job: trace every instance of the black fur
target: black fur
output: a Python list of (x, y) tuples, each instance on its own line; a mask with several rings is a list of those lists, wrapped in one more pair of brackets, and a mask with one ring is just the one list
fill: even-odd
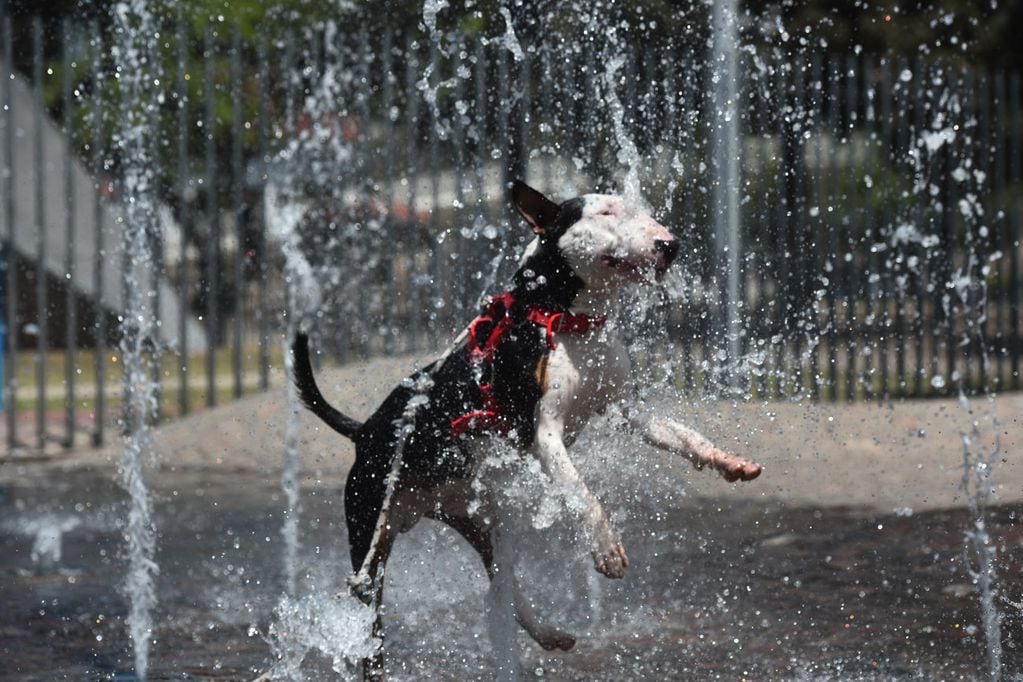
[(299, 392), (299, 396), (304, 405), (332, 428), (349, 439), (353, 439), (362, 425), (357, 421), (343, 414), (331, 406), (323, 397), (316, 384), (309, 356), (308, 337), (305, 333), (299, 332), (293, 341), (292, 350), (294, 361), (294, 380)]

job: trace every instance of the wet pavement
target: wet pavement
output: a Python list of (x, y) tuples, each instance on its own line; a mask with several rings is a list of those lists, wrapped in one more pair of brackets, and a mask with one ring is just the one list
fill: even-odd
[[(645, 501), (626, 491), (605, 493), (606, 504), (618, 521), (633, 564), (625, 580), (613, 583), (596, 575), (565, 527), (526, 531), (519, 560), (527, 592), (551, 621), (580, 635), (575, 651), (550, 655), (519, 634), (524, 676), (556, 680), (717, 679), (982, 679), (986, 658), (977, 598), (964, 567), (963, 534), (970, 521), (961, 509), (885, 514), (862, 507), (793, 507), (759, 501), (723, 501), (696, 494), (668, 494), (656, 487)], [(9, 482), (0, 491), (0, 605), (1, 679), (130, 679), (131, 654), (125, 634), (120, 527), (122, 497), (105, 471), (69, 471), (60, 476)], [(279, 534), (283, 504), (273, 479), (246, 472), (164, 471), (155, 484), (160, 569), (151, 679), (251, 679), (270, 666), (270, 649), (264, 637), (283, 583)], [(492, 679), (484, 608), (485, 582), (476, 556), (448, 529), (426, 521), (400, 540), (388, 573), (388, 652), (395, 679)], [(327, 595), (339, 589), (348, 568), (338, 478), (307, 481), (302, 518), (302, 590)], [(999, 549), (999, 589), (1014, 602), (1023, 591), (1023, 504), (1005, 504), (992, 510), (988, 520)], [(1023, 611), (1002, 600), (1005, 671), (1023, 671)], [(62, 531), (59, 561), (45, 545), (47, 524), (30, 525), (40, 517)]]
[[(597, 427), (573, 446), (572, 456), (620, 530), (632, 563), (622, 582), (601, 578), (563, 521), (541, 531), (524, 524), (515, 543), (524, 590), (548, 621), (579, 636), (573, 652), (547, 654), (519, 632), (523, 678), (556, 680), (724, 679), (793, 680), (986, 679), (986, 653), (978, 600), (965, 564), (964, 533), (972, 526), (960, 489), (963, 433), (977, 420), (980, 435), (970, 445), (979, 454), (1002, 437), (992, 484), (998, 501), (987, 517), (998, 551), (998, 604), (1003, 614), (1003, 664), (1007, 680), (1023, 672), (1023, 467), (1015, 455), (1023, 444), (1023, 393), (966, 406), (950, 401), (841, 405), (682, 403), (660, 405), (724, 445), (762, 461), (765, 473), (753, 483), (733, 485)], [(146, 475), (153, 485), (158, 533), (157, 623), (151, 655), (151, 679), (252, 680), (272, 664), (268, 630), (284, 586), (280, 473), (287, 410), (280, 390), (167, 423), (154, 434), (158, 465)], [(118, 442), (102, 450), (77, 449), (58, 457), (2, 462), (0, 473), (0, 680), (131, 679), (132, 654), (126, 637), (121, 525), (125, 498), (115, 485)], [(388, 569), (386, 651), (394, 679), (493, 680), (485, 607), (487, 583), (478, 559), (452, 531), (426, 520), (398, 541)], [(340, 491), (352, 453), (347, 443), (303, 417), (299, 440), (303, 465), (299, 593), (327, 598), (342, 589), (349, 568)], [(363, 363), (325, 372), (321, 384), (330, 401), (361, 419), (416, 360)], [(315, 656), (307, 661), (308, 680), (328, 679), (329, 665)]]

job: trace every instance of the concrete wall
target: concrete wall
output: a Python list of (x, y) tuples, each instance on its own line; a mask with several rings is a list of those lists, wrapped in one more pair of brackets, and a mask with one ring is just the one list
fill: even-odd
[[(99, 187), (82, 163), (71, 154), (63, 133), (36, 104), (30, 85), (24, 77), (18, 76), (0, 84), (0, 97), (5, 110), (0, 116), (0, 235), (6, 241), (13, 230), (15, 248), (21, 258), (35, 262), (43, 244), (44, 267), (50, 274), (70, 283), (79, 294), (114, 312), (121, 312), (122, 298), (121, 213), (116, 202), (102, 199), (97, 213), (96, 204)], [(159, 288), (161, 341), (172, 348), (177, 345), (181, 315), (188, 313), (180, 303), (172, 286), (160, 272), (149, 269), (144, 280), (151, 289)], [(203, 347), (207, 335), (198, 320), (190, 319), (186, 322), (189, 347), (195, 349)], [(177, 231), (177, 225), (168, 224), (168, 211), (160, 211), (163, 230)], [(19, 298), (36, 297), (33, 291), (18, 291)], [(69, 248), (72, 254), (70, 279), (66, 265)], [(6, 81), (7, 67), (0, 61), (0, 71)], [(13, 223), (8, 219), (13, 207)], [(7, 181), (8, 168), (13, 182)], [(97, 267), (101, 275), (97, 286)], [(70, 185), (68, 181), (68, 163), (70, 167)]]

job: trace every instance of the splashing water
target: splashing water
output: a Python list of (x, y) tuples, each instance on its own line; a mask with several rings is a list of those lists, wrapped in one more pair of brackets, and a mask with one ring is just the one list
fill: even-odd
[(634, 141), (627, 132), (624, 122), (625, 111), (617, 91), (618, 75), (625, 61), (624, 56), (618, 55), (608, 60), (604, 75), (604, 84), (613, 122), (615, 139), (618, 145), (618, 162), (627, 169), (622, 193), (627, 204), (647, 209), (647, 205), (642, 196), (642, 189), (639, 175), (642, 163), (642, 158)]
[(515, 61), (519, 62), (525, 59), (525, 55), (514, 30), (511, 13), (509, 9), (502, 4), (499, 10), (505, 22), (505, 32), (502, 39), (505, 46), (512, 55)]
[(294, 358), (291, 352), (289, 340), (293, 338), (296, 331), (289, 318), (288, 335), (283, 344), (286, 382), (286, 406), (287, 412), (285, 436), (284, 464), (281, 477), (281, 487), (285, 497), (286, 505), (281, 532), (284, 548), (285, 593), (291, 597), (295, 597), (298, 568), (298, 557), (300, 545), (299, 534), (299, 519), (301, 514), (299, 480), (301, 462), (298, 450), (298, 433), (301, 409), (294, 380)]
[(128, 570), (124, 589), (129, 602), (127, 624), (134, 651), (135, 675), (144, 680), (148, 672), (150, 642), (153, 630), (152, 611), (157, 601), (154, 581), (159, 569), (154, 560), (156, 542), (152, 504), (143, 473), (144, 458), (152, 456), (151, 424), (155, 415), (157, 386), (152, 377), (152, 367), (157, 353), (153, 301), (149, 295), (155, 288), (152, 246), (157, 228), (154, 196), (154, 122), (162, 96), (155, 89), (160, 81), (158, 72), (154, 74), (156, 46), (151, 42), (158, 33), (157, 21), (145, 0), (116, 3), (113, 9), (116, 42), (111, 52), (121, 69), (120, 87), (124, 109), (123, 122), (114, 139), (124, 162), (123, 192), (125, 197), (122, 241), (125, 263), (123, 332), (121, 346), (126, 394), (125, 419), (125, 446), (120, 465), (121, 484), (129, 498), (128, 517), (125, 530)]
[(44, 569), (50, 569), (58, 567), (62, 560), (63, 548), (63, 535), (68, 532), (77, 528), (81, 525), (81, 520), (77, 517), (48, 513), (36, 517), (20, 519), (13, 523), (5, 524), (9, 529), (22, 534), (32, 536), (33, 542), (30, 557), (33, 562)]
[[(978, 589), (988, 655), (989, 671), (992, 680), (1002, 679), (1002, 654), (1001, 631), (1002, 615), (997, 606), (998, 599), (996, 561), (997, 549), (987, 529), (986, 518), (986, 509), (990, 501), (992, 488), (991, 477), (995, 462), (1001, 451), (999, 423), (996, 414), (994, 396), (988, 395), (988, 402), (992, 417), (992, 427), (995, 437), (995, 445), (986, 453), (974, 451), (982, 438), (978, 420), (972, 419), (969, 432), (960, 433), (963, 446), (963, 473), (961, 485), (974, 521), (973, 526), (965, 531), (966, 542), (965, 547), (967, 566), (972, 580)], [(966, 414), (971, 414), (970, 401), (961, 391), (960, 402)], [(971, 553), (978, 563), (976, 569), (969, 568)]]
[(437, 17), (440, 12), (449, 6), (448, 0), (424, 0), (422, 12), (423, 20), (427, 30), (431, 34), (437, 33)]
[(301, 668), (311, 654), (318, 653), (329, 659), (332, 670), (346, 679), (354, 679), (356, 667), (361, 660), (373, 656), (381, 645), (380, 639), (371, 636), (374, 614), (372, 608), (350, 595), (339, 595), (330, 600), (308, 595), (297, 600), (286, 596), (274, 611), (274, 620), (268, 631), (268, 640), (275, 660), (272, 679), (303, 680), (322, 679), (315, 673), (305, 674)]

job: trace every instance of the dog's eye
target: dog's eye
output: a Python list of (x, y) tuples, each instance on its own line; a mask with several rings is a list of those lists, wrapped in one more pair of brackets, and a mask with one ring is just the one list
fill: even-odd
[(608, 208), (603, 210), (597, 215), (606, 216), (614, 216), (615, 212), (610, 208)]

